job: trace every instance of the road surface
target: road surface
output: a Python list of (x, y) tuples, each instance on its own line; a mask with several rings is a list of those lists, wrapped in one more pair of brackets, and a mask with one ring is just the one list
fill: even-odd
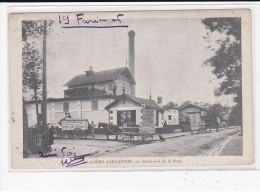
[(194, 156), (205, 155), (203, 156), (212, 155), (242, 155), (242, 137), (238, 135), (240, 131), (240, 127), (233, 127), (229, 128), (221, 129), (219, 132), (213, 131), (211, 133), (197, 134), (190, 134), (189, 132), (183, 133), (177, 138), (178, 134), (173, 134), (161, 135), (167, 138), (165, 142), (157, 141), (149, 144), (145, 144), (139, 145), (115, 141), (97, 140), (55, 140), (55, 144), (52, 147), (52, 151), (57, 151), (64, 147), (71, 149), (78, 155), (83, 155), (89, 153), (94, 153), (91, 157), (149, 157), (184, 156)]
[[(214, 131), (210, 133), (198, 134), (188, 134), (185, 136), (169, 139), (164, 142), (160, 142), (160, 141), (149, 144), (135, 146), (123, 149), (119, 151), (115, 151), (110, 153), (108, 152), (104, 154), (107, 157), (120, 157), (124, 156), (139, 157), (151, 157), (182, 156), (187, 156), (210, 155), (234, 155), (234, 153), (237, 155), (242, 155), (242, 149), (238, 149), (235, 147), (239, 144), (240, 147), (242, 147), (242, 139), (237, 138), (240, 131), (240, 127), (235, 127), (233, 128), (223, 129), (218, 132)], [(234, 138), (236, 138), (236, 142), (234, 142)], [(215, 153), (214, 150), (218, 150)], [(235, 149), (238, 152), (234, 152)]]

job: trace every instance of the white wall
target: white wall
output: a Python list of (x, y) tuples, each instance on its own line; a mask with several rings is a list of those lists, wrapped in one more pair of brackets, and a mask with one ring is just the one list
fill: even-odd
[(96, 125), (100, 122), (105, 123), (109, 123), (109, 114), (107, 110), (99, 110), (95, 111), (82, 111), (82, 118), (84, 118), (88, 119), (91, 124), (92, 122), (92, 120), (95, 125)]
[[(165, 110), (163, 114), (163, 121), (166, 121), (167, 125), (178, 125), (179, 123), (179, 111), (176, 109), (167, 109), (169, 110)], [(171, 120), (169, 120), (169, 115), (171, 116)]]
[(159, 111), (158, 118), (159, 118), (158, 121), (158, 126), (159, 128), (163, 127), (164, 122), (163, 113)]
[(138, 124), (139, 126), (142, 121), (141, 118), (142, 115), (141, 110), (141, 106), (128, 99), (126, 99), (124, 104), (123, 101), (121, 101), (116, 105), (111, 108), (110, 111), (113, 111), (113, 113), (109, 115), (110, 121), (110, 123), (114, 123), (112, 124), (117, 125), (117, 111), (128, 110), (136, 110), (136, 122), (137, 126)]
[[(96, 124), (98, 124), (98, 122), (103, 122), (108, 123), (109, 121), (109, 114), (107, 110), (105, 110), (105, 107), (110, 104), (113, 100), (114, 99), (110, 99), (106, 98), (108, 99), (97, 99), (98, 101), (98, 110), (92, 110), (92, 105), (91, 100), (78, 100), (62, 101), (48, 102), (47, 105), (47, 123), (58, 123), (61, 119), (65, 117), (65, 113), (63, 110), (63, 103), (68, 101), (69, 105), (69, 112), (72, 118), (85, 118), (89, 120), (89, 122), (93, 122), (92, 121)], [(28, 115), (28, 119), (29, 127), (31, 127), (36, 124), (37, 120), (36, 113), (36, 108), (35, 104), (27, 104), (26, 106), (26, 110)], [(39, 103), (39, 113), (41, 113), (41, 106)]]

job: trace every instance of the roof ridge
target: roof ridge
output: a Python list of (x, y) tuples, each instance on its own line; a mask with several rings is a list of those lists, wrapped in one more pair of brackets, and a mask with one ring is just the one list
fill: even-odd
[[(126, 67), (120, 67), (122, 68), (110, 69), (104, 70), (95, 72), (93, 71), (94, 74), (101, 73), (105, 72), (118, 70), (121, 69), (128, 68)], [(84, 76), (87, 74), (79, 74), (74, 77), (79, 76)]]
[(126, 67), (119, 67), (121, 68), (109, 69), (96, 72), (93, 73), (100, 73), (104, 72), (117, 70), (122, 69), (128, 68)]
[[(128, 70), (129, 71), (127, 67), (121, 67), (119, 68), (118, 68), (106, 70), (95, 72), (94, 71), (92, 75), (86, 76), (86, 74), (75, 75), (74, 77), (67, 82), (64, 86), (74, 85), (78, 85), (76, 83), (82, 82), (83, 81), (84, 83), (84, 80), (97, 80), (98, 78), (103, 79), (109, 80), (109, 78), (113, 78), (111, 80), (118, 77), (119, 75)], [(106, 75), (107, 74), (109, 75)]]

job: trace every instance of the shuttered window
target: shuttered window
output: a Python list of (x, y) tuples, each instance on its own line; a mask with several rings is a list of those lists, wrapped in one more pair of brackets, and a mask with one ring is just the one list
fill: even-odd
[(69, 112), (69, 102), (64, 102), (63, 105), (63, 112)]
[(92, 110), (98, 110), (98, 100), (92, 100)]

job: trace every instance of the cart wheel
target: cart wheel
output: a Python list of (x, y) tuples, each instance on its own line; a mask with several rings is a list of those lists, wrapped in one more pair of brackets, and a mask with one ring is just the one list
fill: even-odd
[(145, 136), (141, 136), (141, 141), (142, 143), (145, 142), (146, 139)]
[(82, 137), (80, 134), (76, 133), (74, 133), (73, 138), (74, 139), (81, 139)]
[(82, 137), (82, 129), (79, 128), (75, 128), (73, 132), (73, 139), (81, 139)]
[(70, 132), (70, 133), (67, 134), (68, 138), (71, 139), (74, 137), (74, 134)]
[(65, 134), (62, 132), (58, 134), (58, 138), (61, 139), (65, 137)]

